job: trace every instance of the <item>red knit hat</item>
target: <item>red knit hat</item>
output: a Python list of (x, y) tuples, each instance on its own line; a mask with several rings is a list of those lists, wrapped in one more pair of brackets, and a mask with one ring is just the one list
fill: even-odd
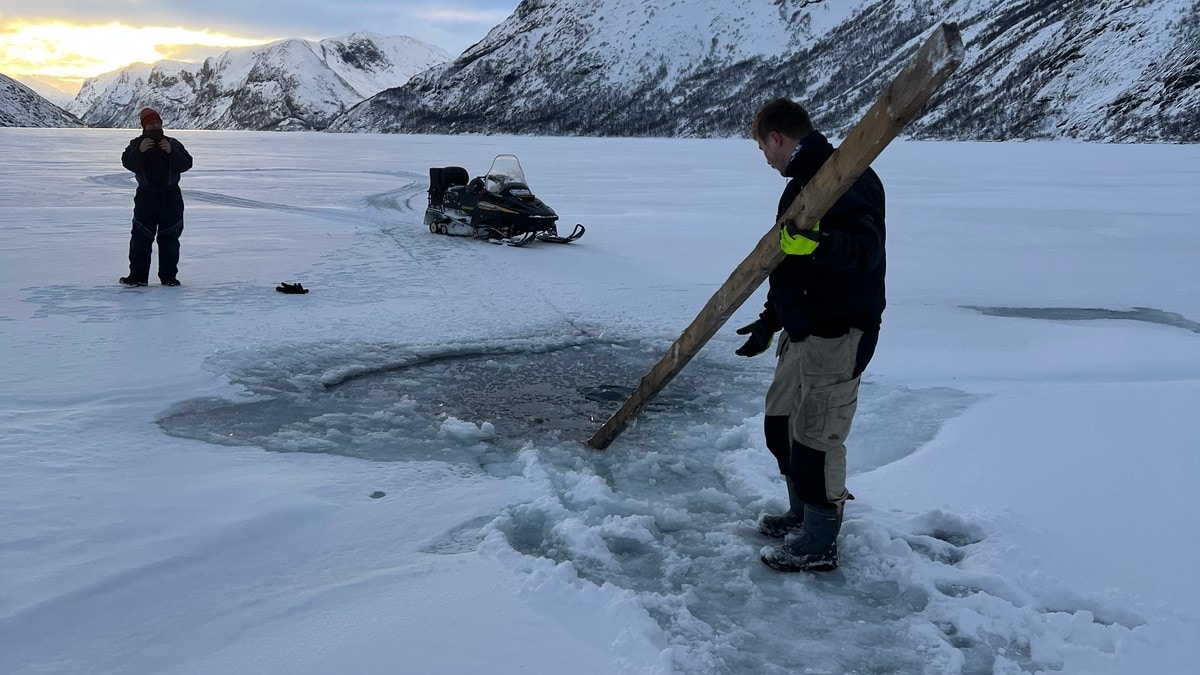
[(162, 122), (162, 119), (158, 112), (152, 109), (147, 107), (140, 112), (140, 123), (143, 129), (146, 127), (148, 123), (155, 121)]

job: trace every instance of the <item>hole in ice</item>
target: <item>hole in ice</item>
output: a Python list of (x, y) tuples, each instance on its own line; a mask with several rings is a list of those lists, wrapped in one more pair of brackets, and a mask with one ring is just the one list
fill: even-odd
[(963, 547), (978, 543), (983, 540), (982, 534), (977, 532), (961, 531), (957, 531), (945, 529), (937, 529), (930, 533), (930, 536), (936, 539), (947, 543), (955, 547)]
[(948, 542), (940, 541), (935, 538), (931, 541), (923, 541), (915, 536), (907, 540), (910, 547), (916, 553), (936, 562), (948, 565), (956, 565), (964, 560), (966, 556), (957, 546), (946, 546)]
[[(224, 445), (260, 447), (271, 451), (328, 453), (379, 461), (435, 460), (482, 466), (506, 475), (520, 468), (506, 466), (525, 443), (572, 444), (570, 458), (578, 454), (574, 444), (585, 440), (614, 412), (664, 352), (664, 345), (648, 341), (606, 342), (540, 337), (425, 350), (399, 345), (327, 343), (292, 345), (219, 355), (215, 366), (249, 394), (241, 399), (197, 398), (170, 407), (157, 422), (167, 434)], [(761, 408), (774, 365), (771, 359), (748, 360), (719, 353), (699, 355), (646, 407), (622, 438), (647, 448), (667, 450), (694, 443), (695, 428), (745, 429), (745, 444), (761, 444)], [(863, 382), (848, 461), (851, 473), (863, 472), (902, 459), (933, 438), (943, 423), (961, 413), (976, 399), (968, 393), (948, 388), (915, 389)]]
[[(625, 431), (622, 447), (600, 454), (575, 445), (591, 434), (665, 351), (662, 343), (630, 341), (622, 344), (543, 339), (537, 348), (526, 340), (440, 347), (430, 352), (407, 346), (334, 343), (277, 346), (218, 355), (213, 365), (253, 396), (239, 399), (197, 399), (173, 407), (158, 422), (170, 434), (230, 445), (354, 456), (377, 461), (430, 460), (451, 462), (501, 475), (520, 475), (533, 454), (551, 495), (463, 523), (422, 544), (426, 553), (457, 554), (477, 549), (488, 531), (498, 532), (515, 552), (560, 563), (569, 561), (579, 578), (635, 592), (651, 616), (703, 665), (694, 672), (791, 672), (797, 662), (816, 672), (920, 672), (922, 655), (913, 653), (907, 620), (930, 602), (927, 592), (843, 576), (811, 580), (776, 574), (758, 564), (759, 541), (743, 533), (761, 506), (761, 491), (738, 480), (738, 469), (729, 464), (730, 451), (759, 447), (765, 465), (772, 463), (762, 443), (762, 403), (775, 363), (769, 358), (746, 360), (722, 350), (700, 355), (644, 410), (636, 427)], [(865, 382), (851, 445), (851, 469), (862, 470), (902, 458), (933, 438), (941, 424), (970, 405), (972, 396), (953, 389), (915, 389)], [(951, 517), (934, 516), (920, 522), (922, 531), (963, 529)], [(869, 651), (845, 652), (845, 643), (873, 645)], [(854, 555), (846, 555), (847, 569), (855, 570)], [(535, 452), (517, 456), (532, 440)], [(951, 547), (931, 537), (930, 546)]]
[[(429, 459), (487, 464), (511, 456), (528, 441), (584, 441), (620, 404), (664, 351), (658, 345), (591, 342), (522, 351), (516, 348), (446, 349), (439, 353), (412, 353), (375, 366), (336, 363), (322, 374), (298, 374), (272, 355), (232, 376), (255, 395), (255, 400), (197, 399), (174, 406), (157, 422), (168, 434), (228, 445), (252, 445), (275, 451), (318, 452), (382, 460)], [(761, 373), (742, 364), (725, 364), (698, 357), (646, 407), (642, 417), (665, 421), (680, 419), (735, 425), (755, 414), (765, 388)], [(295, 367), (313, 369), (300, 354)]]
[(982, 592), (981, 589), (962, 584), (946, 583), (939, 583), (937, 586), (938, 591), (949, 597), (956, 598), (964, 598)]
[(1100, 308), (1026, 308), (975, 306), (963, 306), (989, 316), (1037, 319), (1059, 321), (1118, 320), (1133, 320), (1180, 328), (1196, 333), (1200, 333), (1200, 323), (1176, 313), (1153, 308), (1135, 307), (1130, 310), (1116, 310)]

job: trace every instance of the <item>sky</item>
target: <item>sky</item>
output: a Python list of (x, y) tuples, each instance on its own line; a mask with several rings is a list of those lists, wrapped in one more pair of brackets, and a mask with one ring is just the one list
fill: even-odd
[(322, 2), (313, 0), (248, 2), (217, 0), (210, 2), (159, 0), (149, 3), (126, 1), (120, 2), (3, 0), (0, 4), (0, 72), (11, 77), (32, 77), (74, 95), (86, 78), (123, 67), (131, 63), (172, 59), (195, 62), (231, 47), (249, 46), (289, 37), (324, 39), (362, 30), (384, 35), (405, 35), (437, 45), (457, 56), (515, 10), (518, 0), (466, 0), (450, 9), (439, 3), (414, 0)]
[[(1200, 656), (1200, 501), (1195, 496), (1200, 430), (1200, 282), (1193, 257), (1200, 248), (1200, 145), (893, 142), (874, 163), (888, 191), (888, 303), (878, 350), (864, 378), (848, 454), (848, 502), (836, 573), (782, 576), (760, 564), (756, 518), (786, 508), (785, 488), (761, 434), (773, 357), (738, 358), (736, 329), (758, 316), (765, 294), (761, 287), (604, 453), (582, 445), (770, 228), (783, 182), (748, 139), (639, 139), (177, 131), (196, 163), (180, 181), (187, 206), (177, 287), (123, 288), (134, 179), (116, 160), (129, 130), (0, 128), (0, 459), (0, 673), (411, 673), (520, 675), (767, 675), (878, 672), (960, 675), (1193, 673)], [(480, 176), (498, 153), (516, 153), (533, 192), (586, 234), (575, 243), (510, 247), (432, 234), (422, 221), (430, 166), (459, 165)], [(276, 293), (280, 281), (302, 282), (308, 295)]]

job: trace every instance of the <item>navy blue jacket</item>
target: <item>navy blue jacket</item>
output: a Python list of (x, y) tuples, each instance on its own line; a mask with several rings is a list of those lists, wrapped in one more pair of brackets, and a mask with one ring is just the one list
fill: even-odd
[(179, 140), (169, 137), (164, 137), (171, 145), (172, 151), (169, 155), (155, 147), (143, 153), (138, 150), (143, 137), (139, 136), (131, 141), (122, 155), (122, 163), (124, 167), (135, 174), (138, 186), (138, 192), (148, 191), (157, 192), (178, 188), (180, 174), (192, 168), (193, 159)]
[[(788, 255), (770, 275), (768, 297), (760, 318), (774, 329), (783, 328), (793, 341), (802, 341), (810, 335), (838, 337), (854, 327), (867, 332), (879, 330), (885, 303), (885, 200), (882, 182), (869, 167), (864, 173), (821, 219), (819, 244), (813, 254), (806, 256)], [(800, 149), (792, 159), (784, 174), (790, 178), (778, 205), (777, 219), (788, 209), (803, 187), (835, 150), (824, 136), (815, 131), (803, 139)]]

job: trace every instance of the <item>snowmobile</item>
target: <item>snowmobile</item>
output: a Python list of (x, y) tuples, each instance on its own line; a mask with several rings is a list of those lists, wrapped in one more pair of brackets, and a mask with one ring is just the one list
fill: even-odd
[(582, 237), (586, 229), (579, 223), (568, 236), (560, 236), (557, 229), (558, 214), (531, 192), (517, 157), (511, 154), (502, 154), (495, 157), (486, 175), (469, 180), (467, 171), (461, 167), (431, 167), (425, 222), (431, 233), (487, 239), (495, 243), (521, 246), (537, 241), (556, 243), (569, 243)]

